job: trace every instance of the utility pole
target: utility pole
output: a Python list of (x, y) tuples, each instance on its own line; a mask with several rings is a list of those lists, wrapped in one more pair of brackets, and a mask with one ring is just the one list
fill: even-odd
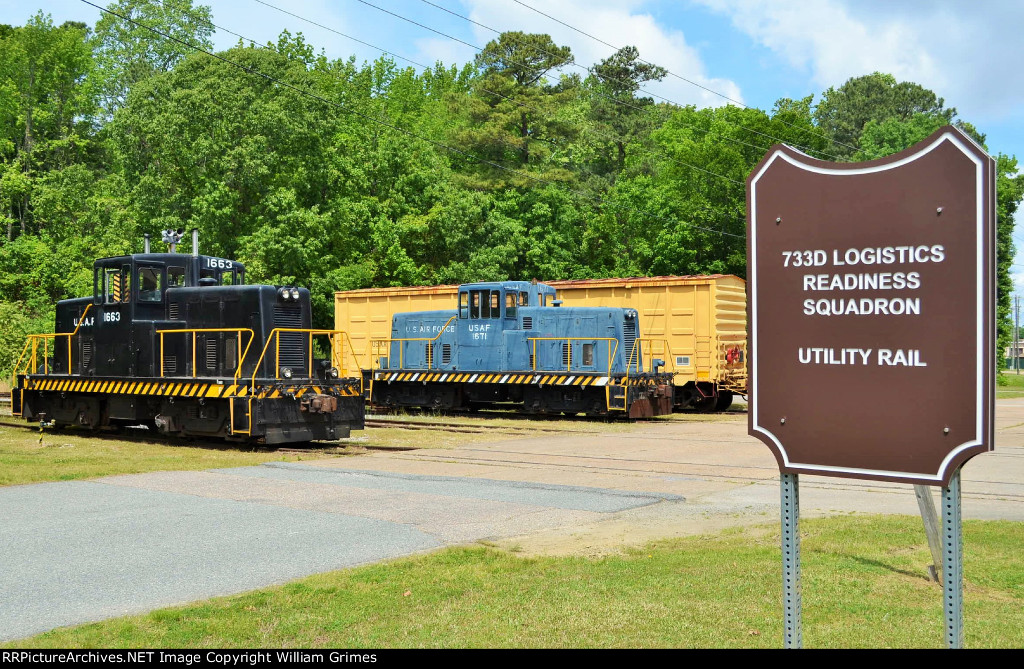
[(1015, 317), (1014, 340), (1013, 359), (1014, 357), (1014, 367), (1017, 375), (1020, 375), (1020, 357), (1019, 353), (1020, 339), (1019, 321), (1020, 313), (1020, 296), (1015, 294)]

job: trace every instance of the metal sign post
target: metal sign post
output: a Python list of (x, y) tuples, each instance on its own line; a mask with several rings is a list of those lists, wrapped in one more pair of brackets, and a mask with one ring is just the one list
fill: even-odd
[(943, 555), (941, 545), (940, 530), (938, 517), (929, 486), (915, 484), (914, 488), (926, 535), (933, 562), (929, 569), (930, 575), (935, 582), (943, 583), (942, 571)]
[(802, 596), (800, 570), (799, 501), (798, 475), (782, 473), (781, 478), (781, 494), (780, 507), (781, 511), (784, 623), (784, 648), (802, 648)]
[(962, 536), (960, 472), (958, 468), (953, 475), (948, 486), (943, 488), (942, 502), (944, 559), (943, 571), (944, 611), (947, 647), (956, 649), (963, 648), (963, 618), (962, 611), (963, 589), (963, 549)]

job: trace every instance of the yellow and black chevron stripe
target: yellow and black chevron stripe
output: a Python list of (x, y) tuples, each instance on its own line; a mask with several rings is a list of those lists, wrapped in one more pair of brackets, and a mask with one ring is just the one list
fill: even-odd
[(464, 383), (556, 385), (564, 386), (599, 387), (610, 385), (646, 386), (658, 383), (668, 383), (667, 379), (660, 379), (644, 376), (636, 377), (612, 376), (588, 374), (513, 373), (445, 372), (410, 371), (398, 371), (396, 372), (375, 372), (373, 378), (374, 382)]
[(94, 380), (71, 377), (50, 376), (41, 378), (25, 378), (23, 390), (77, 393), (114, 394), (203, 398), (220, 398), (251, 397), (258, 399), (272, 399), (288, 395), (298, 397), (307, 393), (330, 394), (355, 397), (360, 395), (358, 388), (348, 385), (341, 385), (325, 388), (310, 384), (269, 385), (257, 383), (255, 390), (248, 384), (219, 383), (215, 380), (204, 381), (156, 380)]

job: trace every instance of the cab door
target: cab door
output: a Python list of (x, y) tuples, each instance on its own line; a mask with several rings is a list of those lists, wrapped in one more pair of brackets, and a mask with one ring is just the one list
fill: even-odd
[(500, 342), (502, 327), (502, 300), (501, 291), (496, 288), (476, 288), (467, 291), (468, 303), (464, 312), (460, 303), (460, 319), (465, 312), (466, 317), (458, 331), (458, 343), (459, 369), (469, 371), (479, 371), (500, 370), (502, 361)]
[(130, 258), (115, 258), (97, 267), (95, 279), (94, 303), (95, 317), (93, 322), (95, 347), (93, 371), (98, 376), (132, 375), (134, 343), (132, 333), (133, 311), (133, 290), (134, 280), (133, 265)]

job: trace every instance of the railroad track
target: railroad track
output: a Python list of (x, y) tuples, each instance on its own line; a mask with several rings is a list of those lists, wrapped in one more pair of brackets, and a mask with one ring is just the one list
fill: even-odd
[(367, 427), (388, 428), (438, 430), (469, 433), (488, 432), (520, 433), (529, 432), (540, 432), (563, 433), (572, 432), (559, 428), (534, 426), (496, 426), (483, 424), (479, 425), (474, 425), (436, 421), (410, 420), (375, 417), (367, 417), (365, 423)]
[[(498, 428), (483, 426), (464, 426), (441, 423), (426, 423), (415, 421), (379, 420), (366, 420), (366, 426), (370, 428), (391, 428), (415, 430), (432, 430), (467, 433), (483, 433), (524, 434), (532, 431), (559, 432), (559, 430), (541, 428), (536, 430), (528, 428)], [(81, 431), (76, 434), (93, 438), (143, 440), (173, 444), (182, 442), (152, 432), (143, 426), (129, 426), (120, 431)], [(336, 453), (338, 447), (316, 447), (317, 442), (312, 442), (309, 448), (265, 448), (281, 453), (343, 455), (348, 453)], [(214, 439), (190, 438), (188, 444), (202, 447), (215, 446), (227, 448), (236, 447), (234, 443)], [(36, 432), (40, 430), (39, 423), (20, 422), (8, 420), (0, 420), (0, 426)], [(358, 445), (368, 450), (400, 451), (416, 449), (404, 447), (386, 447), (367, 445)], [(70, 434), (76, 433), (76, 428), (70, 427)]]
[[(665, 476), (686, 476), (714, 480), (762, 482), (775, 475), (775, 467), (729, 465), (683, 461), (657, 461), (619, 456), (516, 451), (496, 452), (488, 449), (462, 448), (457, 457), (458, 462), (486, 465), (531, 466), (564, 471), (594, 471), (616, 474), (643, 472)], [(366, 421), (368, 427), (391, 427), (404, 429), (451, 430), (467, 432), (560, 432), (565, 435), (586, 434), (542, 427), (496, 427), (453, 425), (443, 422), (372, 418)], [(233, 449), (240, 445), (219, 440), (176, 440), (155, 434), (141, 426), (131, 427), (120, 433), (100, 432), (80, 432), (89, 438), (145, 441), (154, 443), (187, 445), (200, 448)], [(1012, 481), (993, 481), (992, 485), (1002, 487), (997, 491), (967, 491), (964, 497), (976, 499), (998, 499), (1024, 504), (1024, 484)], [(308, 448), (282, 447), (260, 449), (290, 455), (328, 457), (342, 457), (353, 454), (345, 445), (330, 446), (312, 442)], [(800, 482), (802, 486), (822, 489), (880, 491), (889, 490), (884, 483), (837, 479)], [(351, 446), (374, 451), (419, 451), (407, 456), (421, 461), (451, 462), (454, 456), (450, 451), (426, 451), (413, 447), (383, 447), (356, 443)], [(39, 432), (38, 424), (0, 420), (0, 426)], [(1004, 457), (1022, 457), (1023, 447), (1007, 447), (1000, 455)], [(731, 470), (727, 473), (718, 471), (727, 468)], [(714, 441), (733, 442), (727, 439)]]

